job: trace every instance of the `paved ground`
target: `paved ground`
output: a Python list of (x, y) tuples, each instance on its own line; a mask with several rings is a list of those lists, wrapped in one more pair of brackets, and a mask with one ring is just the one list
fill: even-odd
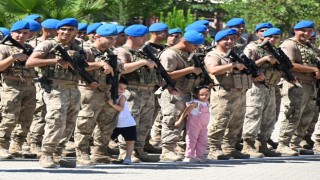
[(275, 179), (298, 180), (305, 179), (307, 180), (320, 179), (320, 155), (308, 156), (271, 158), (240, 160), (216, 161), (202, 164), (182, 163), (142, 163), (131, 165), (98, 165), (93, 167), (87, 168), (78, 167), (73, 169), (64, 168), (46, 169), (40, 167), (37, 160), (18, 159), (7, 161), (0, 161), (0, 180), (24, 180), (28, 179), (37, 180), (41, 179), (54, 180), (66, 179), (71, 180), (84, 180), (109, 179), (107, 180), (124, 179), (128, 180), (135, 179), (143, 180), (146, 179), (154, 179), (169, 180), (174, 179), (178, 180), (207, 179), (234, 179), (239, 180), (243, 179), (247, 180), (254, 179)]

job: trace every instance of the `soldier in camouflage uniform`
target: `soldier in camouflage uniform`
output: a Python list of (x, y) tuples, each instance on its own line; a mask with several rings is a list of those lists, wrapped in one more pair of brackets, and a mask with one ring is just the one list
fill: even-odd
[[(228, 30), (223, 30), (217, 33), (215, 37), (216, 47), (205, 56), (205, 65), (211, 77), (214, 81), (216, 91), (211, 91), (210, 103), (211, 113), (211, 118), (208, 127), (208, 142), (210, 149), (208, 156), (209, 159), (227, 159), (231, 158), (240, 159), (249, 158), (249, 156), (242, 153), (235, 149), (235, 145), (238, 139), (238, 135), (242, 128), (245, 110), (245, 96), (246, 90), (250, 88), (252, 84), (252, 80), (251, 77), (241, 72), (239, 72), (245, 68), (244, 64), (233, 62), (226, 55), (227, 51), (233, 48), (237, 31), (233, 29), (226, 29)], [(255, 80), (260, 82), (264, 79), (263, 75), (259, 75)]]
[(87, 45), (89, 45), (93, 43), (94, 42), (94, 38), (97, 28), (101, 26), (103, 24), (99, 22), (95, 23), (91, 23), (93, 24), (88, 25), (87, 30), (87, 34), (88, 40), (86, 42)]
[[(135, 143), (135, 148), (132, 159), (132, 162), (147, 161), (155, 161), (143, 151), (145, 143), (146, 138), (152, 124), (152, 119), (154, 111), (154, 86), (159, 83), (158, 77), (154, 68), (156, 64), (150, 60), (146, 60), (145, 57), (139, 57), (137, 50), (142, 47), (147, 39), (148, 29), (146, 26), (140, 25), (133, 25), (126, 28), (125, 32), (128, 36), (127, 42), (121, 47), (115, 49), (114, 51), (118, 56), (121, 61), (129, 67), (134, 65), (136, 68), (129, 71), (126, 67), (126, 74), (122, 75), (129, 81), (128, 91), (124, 94), (127, 98), (130, 110), (133, 116), (136, 121), (137, 127), (137, 140)], [(123, 147), (119, 147), (124, 150)], [(125, 158), (121, 156), (120, 158)]]
[(125, 26), (117, 25), (117, 29), (119, 34), (117, 36), (116, 41), (114, 45), (115, 48), (119, 47), (125, 44), (127, 40), (127, 36), (124, 32), (124, 31), (126, 27)]
[(279, 116), (280, 126), (279, 138), (278, 140), (279, 144), (276, 151), (284, 156), (295, 156), (299, 154), (309, 154), (313, 152), (307, 151), (300, 146), (300, 143), (305, 134), (305, 132), (309, 125), (316, 111), (316, 104), (315, 100), (316, 94), (315, 88), (316, 80), (320, 78), (319, 70), (315, 64), (315, 56), (313, 50), (306, 45), (308, 39), (310, 38), (314, 28), (314, 23), (308, 20), (304, 20), (297, 23), (294, 27), (295, 36), (286, 40), (280, 45), (286, 55), (290, 58), (294, 67), (292, 70), (297, 80), (303, 87), (298, 87), (286, 81), (283, 82), (282, 93), (281, 91), (282, 96), (280, 112)]
[(182, 37), (182, 33), (181, 29), (177, 28), (172, 28), (174, 29), (171, 29), (168, 31), (169, 35), (167, 38), (167, 43), (166, 45), (170, 47), (171, 47), (177, 44), (178, 42), (179, 44), (179, 42)]
[[(2, 89), (1, 95), (2, 117), (2, 121), (0, 124), (0, 159), (7, 159), (12, 158), (11, 154), (16, 155), (21, 155), (22, 151), (22, 145), (25, 141), (32, 121), (32, 114), (33, 114), (36, 102), (35, 95), (35, 88), (31, 80), (36, 77), (33, 68), (26, 68), (24, 64), (28, 57), (28, 55), (21, 53), (22, 50), (9, 44), (0, 45), (0, 66)], [(29, 34), (29, 25), (27, 21), (16, 21), (10, 29), (12, 38), (26, 48), (33, 48), (29, 45), (25, 44)], [(12, 141), (9, 150), (10, 136), (16, 125), (21, 126), (21, 131), (14, 133), (12, 137)]]
[(227, 27), (231, 29), (236, 29), (237, 31), (235, 46), (234, 45), (233, 51), (237, 53), (237, 54), (241, 54), (243, 51), (247, 44), (246, 39), (242, 37), (242, 36), (245, 31), (245, 22), (243, 18), (234, 18), (230, 20), (226, 23), (226, 25)]
[[(56, 26), (58, 34), (57, 37), (51, 40), (47, 40), (39, 44), (34, 50), (34, 51), (27, 61), (26, 65), (30, 67), (39, 67), (37, 72), (40, 78), (44, 78), (46, 82), (42, 85), (50, 85), (50, 92), (45, 92), (43, 98), (46, 105), (47, 113), (45, 117), (46, 124), (43, 139), (41, 151), (42, 153), (39, 161), (41, 166), (47, 168), (52, 168), (56, 167), (55, 162), (61, 163), (64, 162), (69, 162), (61, 158), (62, 150), (72, 134), (80, 107), (80, 93), (77, 87), (78, 79), (78, 75), (74, 74), (70, 69), (70, 64), (51, 51), (55, 45), (60, 45), (66, 50), (71, 57), (78, 58), (83, 54), (78, 53), (82, 48), (70, 43), (76, 32), (76, 29), (78, 25), (78, 21), (73, 18), (67, 18), (60, 21)], [(89, 86), (93, 88), (97, 85), (94, 83)], [(48, 81), (52, 79), (52, 84)]]
[(79, 41), (80, 40), (86, 41), (87, 35), (87, 29), (88, 25), (85, 23), (79, 23), (78, 28), (78, 32), (76, 37)]
[[(276, 121), (276, 106), (275, 87), (279, 82), (283, 73), (274, 67), (275, 63), (278, 63), (276, 59), (267, 51), (258, 46), (265, 41), (269, 41), (271, 45), (274, 45), (280, 41), (281, 32), (278, 28), (274, 28), (270, 23), (260, 23), (256, 29), (256, 34), (259, 38), (259, 40), (250, 42), (246, 47), (244, 52), (250, 59), (254, 60), (264, 73), (265, 77), (265, 82), (252, 82), (252, 88), (248, 89), (246, 96), (246, 111), (242, 135), (243, 141), (243, 146), (242, 153), (249, 154), (251, 158), (262, 158), (263, 156), (274, 157), (278, 155), (272, 151), (271, 152), (267, 146), (267, 139), (270, 137)], [(257, 147), (255, 146), (255, 142), (257, 142)]]
[(159, 103), (161, 107), (162, 119), (162, 128), (161, 135), (162, 149), (162, 153), (160, 156), (160, 161), (181, 161), (183, 157), (179, 155), (177, 155), (174, 151), (180, 138), (180, 133), (184, 126), (184, 124), (178, 128), (174, 126), (175, 122), (179, 119), (180, 115), (185, 108), (185, 103), (191, 100), (191, 92), (192, 88), (200, 82), (200, 80), (197, 75), (198, 75), (202, 72), (200, 68), (193, 66), (193, 61), (188, 61), (189, 53), (193, 52), (198, 49), (200, 45), (204, 43), (204, 36), (200, 33), (196, 31), (191, 30), (184, 34), (184, 36), (178, 44), (165, 50), (160, 56), (161, 63), (166, 70), (167, 70), (170, 77), (177, 82), (176, 87), (181, 90), (180, 94), (173, 93), (171, 90), (167, 89), (163, 91), (160, 95)]

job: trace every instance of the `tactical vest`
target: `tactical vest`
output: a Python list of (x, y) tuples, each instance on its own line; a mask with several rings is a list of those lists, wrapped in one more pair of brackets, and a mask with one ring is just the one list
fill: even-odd
[[(37, 69), (39, 76), (46, 76), (46, 77), (60, 80), (69, 81), (73, 81), (77, 82), (80, 78), (79, 75), (69, 68), (67, 69), (63, 69), (59, 66), (56, 64), (54, 65), (41, 67), (37, 68)], [(52, 40), (48, 40), (52, 46), (53, 47), (57, 44), (58, 44), (64, 48), (68, 53), (71, 58), (85, 58), (85, 54), (81, 53), (81, 48), (78, 46), (74, 44), (71, 44), (63, 46), (62, 44), (57, 42), (55, 39), (50, 39)], [(52, 53), (57, 59), (59, 56), (59, 55), (57, 51), (53, 51), (49, 53)]]
[(311, 66), (315, 67), (316, 66), (315, 62), (317, 61), (317, 55), (312, 48), (308, 47), (308, 46), (296, 41), (295, 40), (290, 38), (289, 40), (290, 40), (294, 42), (296, 46), (299, 50), (300, 51), (302, 60), (302, 64), (307, 66)]
[[(35, 77), (36, 75), (36, 71), (33, 69), (35, 68), (27, 68), (24, 64), (26, 63), (16, 60), (12, 65), (2, 72), (3, 75), (6, 76), (23, 77)], [(15, 53), (20, 53), (21, 51), (22, 50), (18, 48), (13, 46), (5, 46), (7, 47), (10, 54), (11, 55)], [(29, 44), (25, 44), (26, 47), (31, 48), (32, 48)]]
[[(252, 86), (252, 77), (249, 75), (244, 74), (240, 71), (233, 69), (232, 70), (224, 74), (218, 75), (211, 75), (210, 73), (210, 77), (214, 80), (215, 84), (222, 87), (226, 89), (250, 89)], [(227, 58), (222, 56), (216, 52), (216, 49), (213, 49), (213, 51), (209, 52), (219, 57), (222, 61), (227, 61), (225, 62), (231, 63), (231, 59)]]
[[(275, 86), (280, 82), (283, 72), (277, 69), (276, 69), (274, 65), (268, 62), (264, 62), (260, 67), (261, 71), (262, 69), (265, 76), (265, 84), (268, 86)], [(258, 55), (260, 58), (265, 56), (269, 56), (271, 55), (269, 52), (258, 46), (259, 44), (255, 42), (254, 43), (256, 44), (256, 48)]]
[[(121, 75), (124, 77), (130, 82), (130, 81), (134, 81), (140, 83), (138, 84), (142, 85), (158, 84), (162, 82), (161, 76), (158, 75), (156, 71), (156, 69), (150, 69), (146, 67), (142, 67), (138, 69), (137, 70), (127, 74)], [(142, 52), (131, 50), (127, 47), (126, 46), (122, 46), (123, 49), (130, 54), (131, 62), (136, 62), (141, 60), (145, 60), (146, 58), (144, 54)]]

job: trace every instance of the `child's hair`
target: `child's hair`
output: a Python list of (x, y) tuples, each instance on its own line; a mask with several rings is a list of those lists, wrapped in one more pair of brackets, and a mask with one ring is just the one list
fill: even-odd
[(129, 84), (127, 79), (123, 78), (125, 77), (120, 77), (119, 83), (121, 83), (127, 85)]
[(194, 96), (196, 99), (198, 94), (201, 89), (206, 89), (210, 90), (210, 88), (206, 85), (197, 85), (199, 86), (195, 86), (192, 91), (193, 96)]

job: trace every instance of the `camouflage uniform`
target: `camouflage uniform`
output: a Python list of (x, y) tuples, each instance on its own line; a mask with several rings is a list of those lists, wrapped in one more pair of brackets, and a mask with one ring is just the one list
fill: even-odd
[[(191, 100), (191, 89), (201, 81), (191, 74), (176, 80), (176, 87), (181, 90), (181, 95), (171, 95), (167, 89), (162, 92), (159, 99), (159, 103), (161, 107), (162, 119), (162, 128), (161, 135), (162, 149), (162, 153), (159, 160), (166, 161), (177, 161), (182, 159), (182, 157), (178, 156), (174, 153), (174, 149), (180, 139), (180, 133), (184, 126), (184, 124), (178, 128), (174, 127), (175, 122), (179, 119), (180, 115), (186, 107), (185, 104)], [(169, 48), (161, 54), (160, 59), (163, 66), (169, 72), (182, 69), (193, 65), (193, 61), (187, 61), (189, 55), (187, 52), (183, 52), (177, 49)]]
[[(227, 155), (236, 158), (246, 158), (235, 149), (235, 144), (238, 139), (238, 135), (242, 129), (245, 111), (245, 96), (246, 90), (250, 88), (252, 84), (251, 77), (233, 69), (231, 72), (219, 75), (211, 76), (217, 86), (215, 91), (211, 91), (210, 103), (211, 113), (211, 118), (208, 127), (208, 142), (210, 149), (208, 157), (210, 159), (229, 159), (225, 155)], [(208, 53), (205, 59), (205, 66), (216, 65), (222, 65), (231, 63), (231, 59), (224, 57), (226, 55), (214, 49)], [(224, 154), (221, 153), (221, 147)]]
[[(0, 147), (1, 151), (9, 150), (9, 153), (21, 153), (21, 147), (25, 140), (29, 131), (30, 125), (32, 121), (32, 115), (34, 111), (36, 101), (35, 98), (35, 88), (32, 83), (32, 79), (37, 76), (35, 76), (35, 71), (31, 68), (27, 68), (24, 66), (18, 65), (15, 63), (9, 67), (1, 73), (2, 92), (1, 93), (2, 120), (0, 124)], [(4, 45), (0, 45), (0, 53), (6, 58), (17, 52), (20, 52), (20, 49), (10, 46)], [(21, 130), (13, 132), (17, 124)], [(9, 148), (10, 136), (12, 132), (12, 143), (9, 149)]]
[[(316, 111), (315, 98), (316, 93), (315, 88), (315, 84), (316, 80), (314, 74), (315, 73), (302, 73), (294, 72), (294, 74), (302, 86), (303, 87), (297, 87), (290, 83), (286, 81), (283, 82), (282, 97), (279, 118), (280, 123), (279, 144), (276, 152), (282, 153), (282, 155), (297, 155), (297, 152), (290, 150), (292, 149), (297, 151), (301, 149), (300, 145), (299, 145), (303, 138), (306, 130), (311, 122), (315, 112)], [(311, 49), (304, 45), (292, 39), (286, 39), (281, 45), (281, 47), (291, 60), (296, 63), (308, 66), (315, 66), (312, 62), (315, 57)], [(289, 51), (294, 51), (294, 57), (291, 57)]]
[[(244, 141), (244, 148), (242, 152), (250, 154), (251, 157), (262, 157), (262, 154), (258, 153), (254, 145), (256, 139), (263, 144), (263, 148), (259, 148), (260, 152), (264, 153), (265, 155), (269, 156), (270, 154), (267, 147), (267, 141), (271, 134), (273, 130), (276, 120), (276, 106), (275, 87), (279, 82), (283, 73), (277, 69), (275, 69), (273, 65), (265, 61), (260, 67), (263, 72), (265, 76), (265, 80), (263, 83), (259, 82), (253, 82), (252, 88), (247, 91), (246, 96), (246, 110), (244, 123), (243, 128), (242, 137)], [(249, 58), (255, 61), (261, 58), (270, 54), (261, 48), (256, 46), (259, 44), (255, 42), (251, 42), (245, 49), (244, 52)]]
[[(47, 113), (45, 117), (46, 124), (43, 138), (41, 150), (43, 155), (52, 156), (55, 151), (56, 158), (57, 157), (61, 156), (62, 150), (64, 148), (65, 144), (70, 138), (75, 127), (76, 120), (80, 107), (80, 93), (77, 88), (78, 76), (72, 72), (68, 69), (62, 69), (58, 65), (50, 66), (39, 67), (37, 71), (40, 78), (41, 77), (46, 77), (53, 80), (53, 84), (51, 84), (51, 93), (44, 92), (43, 98), (46, 105)], [(59, 44), (59, 42), (56, 38), (52, 40), (47, 40), (39, 44), (33, 51), (39, 53), (44, 54), (45, 58), (43, 59), (55, 58), (56, 55), (48, 52), (53, 48), (54, 45)], [(60, 44), (65, 50), (67, 50), (71, 57), (77, 57), (81, 55), (78, 52), (82, 49), (74, 44), (68, 43), (70, 44), (64, 46)]]
[[(150, 161), (149, 157), (144, 152), (143, 150), (145, 143), (146, 138), (151, 128), (155, 105), (154, 90), (154, 86), (160, 82), (160, 79), (156, 73), (156, 69), (149, 69), (143, 67), (133, 72), (122, 75), (127, 79), (129, 83), (125, 96), (126, 96), (131, 113), (134, 118), (136, 122), (137, 140), (135, 143), (135, 149), (134, 156), (139, 158), (142, 161)], [(115, 53), (122, 62), (127, 63), (138, 61), (144, 59), (144, 57), (139, 57), (136, 52), (134, 52), (127, 47), (125, 45), (114, 50)]]

